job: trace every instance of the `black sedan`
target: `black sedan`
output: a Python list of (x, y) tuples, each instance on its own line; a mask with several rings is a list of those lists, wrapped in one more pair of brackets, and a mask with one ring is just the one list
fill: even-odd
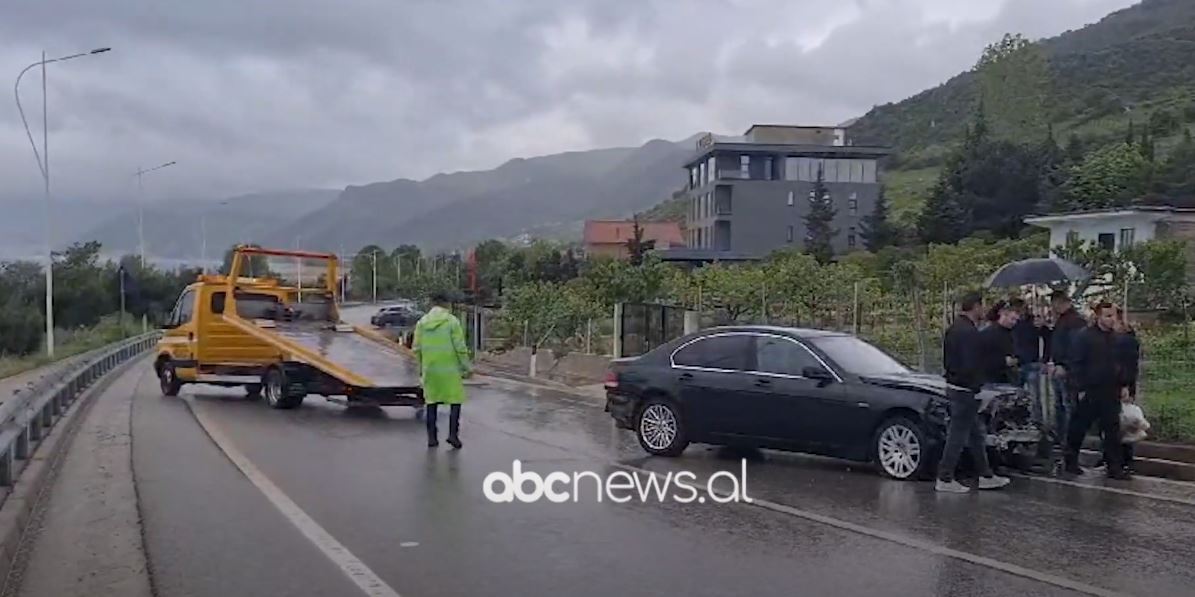
[[(641, 357), (613, 361), (606, 381), (607, 409), (619, 427), (636, 431), (641, 446), (653, 455), (677, 456), (692, 442), (805, 452), (859, 461), (874, 461), (882, 473), (897, 480), (926, 477), (934, 470), (949, 413), (945, 382), (941, 377), (914, 373), (879, 349), (851, 335), (814, 330), (760, 326), (713, 328), (664, 344)], [(1012, 388), (985, 391), (987, 403), (1017, 392)], [(989, 435), (989, 444), (1000, 439)]]

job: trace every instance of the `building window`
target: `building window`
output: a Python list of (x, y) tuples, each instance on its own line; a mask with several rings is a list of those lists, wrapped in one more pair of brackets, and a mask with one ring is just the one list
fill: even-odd
[(715, 157), (711, 156), (708, 161), (707, 170), (708, 176), (711, 183), (717, 179), (718, 177), (716, 170), (716, 161)]
[(787, 226), (787, 231), (786, 242), (792, 243), (794, 239), (794, 226), (791, 225)]
[(1130, 247), (1135, 243), (1135, 228), (1122, 228), (1120, 231), (1120, 247), (1123, 249)]
[(720, 196), (716, 196), (716, 207), (718, 215), (731, 215), (732, 213), (731, 195), (727, 194), (724, 194)]
[(787, 195), (787, 206), (795, 206), (795, 192), (790, 190)]
[(764, 180), (772, 180), (773, 178), (774, 158), (769, 156), (764, 158), (764, 171), (763, 176)]
[(862, 182), (873, 184), (877, 182), (877, 168), (875, 160), (863, 160), (863, 175)]
[(750, 179), (750, 155), (740, 155), (740, 169), (739, 174), (742, 179)]
[(855, 199), (849, 199), (848, 202), (848, 207), (849, 215), (854, 216), (858, 216), (858, 201)]
[(1111, 233), (1100, 233), (1097, 238), (1097, 243), (1100, 248), (1110, 251), (1115, 250), (1115, 235)]
[(857, 192), (851, 192), (849, 195), (849, 199), (852, 200), (857, 200), (858, 196)]
[(699, 171), (698, 180), (700, 185), (704, 185), (706, 182), (706, 175), (705, 164), (704, 162), (699, 165)]
[(697, 182), (698, 178), (698, 170), (696, 166), (689, 168), (689, 184), (691, 189), (698, 186)]
[(856, 227), (849, 227), (847, 239), (847, 243), (848, 247), (853, 248), (856, 246)]

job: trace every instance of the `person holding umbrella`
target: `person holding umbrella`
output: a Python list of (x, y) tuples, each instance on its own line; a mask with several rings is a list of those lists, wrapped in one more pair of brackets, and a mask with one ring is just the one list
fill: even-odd
[[(1086, 323), (1075, 310), (1068, 294), (1058, 289), (1051, 296), (1051, 305), (1056, 318), (1055, 326), (1048, 339), (1050, 348), (1046, 371), (1050, 375), (1055, 396), (1055, 442), (1060, 445), (1064, 444), (1067, 433), (1069, 409), (1077, 392), (1073, 386), (1067, 382), (1070, 355), (1074, 332), (1085, 327)], [(1059, 283), (1077, 283), (1090, 277), (1089, 273), (1080, 266), (1065, 260), (1054, 258), (1033, 258), (1009, 263), (1003, 266), (988, 278), (988, 287), (1016, 287), (1034, 285), (1049, 285)]]

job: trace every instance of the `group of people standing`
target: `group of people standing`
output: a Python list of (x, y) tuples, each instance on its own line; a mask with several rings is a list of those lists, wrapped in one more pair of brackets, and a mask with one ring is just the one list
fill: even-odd
[(978, 393), (983, 385), (1011, 383), (1027, 388), (1031, 397), (1033, 420), (1045, 426), (1045, 412), (1041, 380), (1043, 372), (1048, 376), (1054, 397), (1055, 443), (1064, 449), (1065, 471), (1080, 475), (1078, 456), (1085, 435), (1093, 423), (1099, 422), (1108, 477), (1116, 479), (1129, 479), (1132, 456), (1131, 444), (1121, 442), (1120, 417), (1121, 402), (1135, 402), (1140, 353), (1140, 345), (1121, 308), (1106, 302), (1093, 305), (1091, 325), (1078, 313), (1067, 293), (1059, 291), (1052, 294), (1048, 314), (1032, 313), (1023, 299), (1000, 300), (985, 310), (981, 295), (975, 292), (963, 297), (960, 313), (946, 333), (942, 352), (951, 403), (951, 421), (939, 470), (938, 491), (962, 493), (970, 489), (955, 480), (954, 474), (962, 448), (969, 447), (979, 475), (979, 489), (993, 489), (1008, 485), (1008, 479), (995, 475), (987, 461), (982, 426), (978, 419)]

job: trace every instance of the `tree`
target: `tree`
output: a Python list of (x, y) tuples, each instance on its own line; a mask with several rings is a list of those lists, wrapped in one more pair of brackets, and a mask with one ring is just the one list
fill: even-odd
[(1038, 138), (1045, 132), (1046, 114), (1046, 100), (1049, 89), (1050, 77), (1045, 57), (1039, 45), (1029, 41), (1021, 34), (1006, 34), (1001, 40), (986, 47), (974, 70), (978, 76), (981, 101), (991, 109), (990, 117), (999, 138), (1012, 139), (1027, 139)]
[(1143, 130), (1138, 148), (1144, 158), (1151, 163), (1155, 161), (1156, 149), (1156, 144), (1154, 140), (1151, 136), (1149, 130)]
[(1176, 130), (1182, 124), (1180, 119), (1173, 111), (1163, 108), (1153, 112), (1150, 116), (1148, 130), (1158, 136), (1167, 136)]
[(958, 177), (957, 173), (949, 170), (956, 170), (959, 166), (955, 165), (943, 170), (919, 216), (917, 225), (919, 238), (926, 243), (954, 243), (965, 236), (969, 227), (970, 215), (968, 207), (974, 200), (955, 187), (959, 186), (951, 180)]
[(1136, 142), (1135, 127), (1134, 120), (1130, 119), (1128, 124), (1128, 128), (1125, 137), (1124, 143), (1131, 146)]
[(1123, 206), (1142, 195), (1149, 186), (1151, 170), (1150, 164), (1138, 149), (1128, 144), (1119, 144), (1102, 148), (1088, 155), (1082, 163), (1072, 168), (1066, 191), (1069, 207), (1073, 209), (1090, 209)]
[(351, 264), (351, 290), (354, 295), (361, 298), (370, 299), (374, 296), (375, 282), (378, 296), (384, 295), (389, 288), (383, 280), (394, 280), (386, 274), (393, 273), (394, 269), (390, 262), (389, 254), (379, 246), (370, 244), (364, 247), (358, 251)]
[(813, 256), (821, 263), (827, 263), (834, 257), (833, 240), (838, 232), (832, 226), (836, 211), (833, 204), (833, 200), (825, 186), (823, 169), (819, 166), (816, 180), (809, 199), (810, 207), (808, 213), (805, 217), (806, 233), (804, 248), (805, 252)]
[[(248, 259), (247, 264), (242, 272), (242, 276), (249, 277), (270, 277), (268, 258), (261, 255), (253, 255)], [(231, 272), (232, 260), (236, 250), (239, 245), (234, 245), (226, 250), (224, 254), (222, 263), (219, 273), (223, 275), (227, 275)], [(258, 245), (254, 244), (242, 245), (248, 248), (262, 248)]]
[(861, 226), (861, 234), (866, 250), (876, 252), (885, 247), (897, 244), (899, 237), (899, 231), (896, 226), (889, 221), (889, 207), (884, 187), (881, 186), (873, 212), (863, 219)]
[(646, 247), (643, 238), (644, 231), (639, 222), (639, 214), (634, 214), (632, 221), (632, 235), (627, 241), (627, 245), (630, 262), (633, 265), (637, 266), (642, 264), (646, 251)]
[(1066, 162), (1072, 164), (1077, 163), (1082, 161), (1085, 155), (1085, 151), (1082, 139), (1077, 134), (1072, 132), (1068, 137), (1066, 146), (1064, 153)]
[(1186, 129), (1182, 141), (1172, 149), (1169, 155), (1158, 167), (1154, 181), (1154, 191), (1160, 193), (1169, 199), (1188, 199), (1195, 196), (1195, 143), (1192, 139), (1190, 131)]
[(691, 278), (700, 295), (701, 305), (721, 311), (726, 322), (739, 322), (750, 315), (760, 315), (768, 280), (763, 269), (753, 265), (733, 265), (711, 264), (696, 270)]

